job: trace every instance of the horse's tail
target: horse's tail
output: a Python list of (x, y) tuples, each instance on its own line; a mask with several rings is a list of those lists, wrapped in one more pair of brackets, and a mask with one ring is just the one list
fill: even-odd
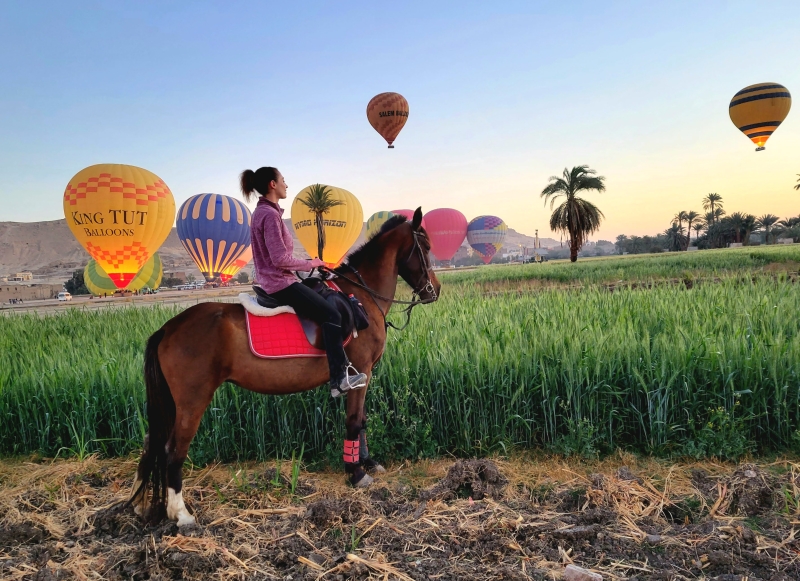
[(145, 441), (145, 448), (141, 466), (142, 470), (140, 487), (135, 496), (145, 493), (149, 481), (153, 484), (150, 520), (159, 521), (164, 518), (166, 511), (167, 483), (167, 453), (166, 448), (173, 431), (176, 415), (175, 403), (160, 364), (158, 354), (158, 348), (164, 336), (163, 327), (153, 334), (148, 340), (144, 355), (144, 372), (147, 400), (148, 434)]

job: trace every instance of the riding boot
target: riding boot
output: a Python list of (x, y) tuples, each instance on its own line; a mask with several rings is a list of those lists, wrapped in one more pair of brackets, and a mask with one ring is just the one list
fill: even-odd
[[(322, 327), (324, 340), (330, 371), (330, 385), (332, 397), (337, 397), (349, 390), (362, 388), (366, 386), (367, 378), (366, 374), (357, 372), (350, 363), (343, 348), (342, 333), (341, 326), (331, 323), (324, 323)], [(352, 375), (348, 374), (351, 369), (355, 373)]]

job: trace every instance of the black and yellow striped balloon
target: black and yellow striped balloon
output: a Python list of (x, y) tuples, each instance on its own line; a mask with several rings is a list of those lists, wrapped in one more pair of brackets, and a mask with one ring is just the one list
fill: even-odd
[(763, 151), (766, 142), (776, 129), (785, 119), (789, 112), (791, 105), (791, 96), (787, 88), (777, 83), (760, 83), (744, 88), (735, 94), (729, 105), (729, 114), (733, 124), (757, 145), (756, 151)]

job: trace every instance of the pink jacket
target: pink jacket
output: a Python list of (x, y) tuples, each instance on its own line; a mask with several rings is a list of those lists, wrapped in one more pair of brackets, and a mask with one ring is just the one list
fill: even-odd
[(284, 209), (262, 197), (258, 202), (252, 216), (251, 235), (251, 241), (255, 270), (255, 281), (268, 293), (274, 293), (287, 287), (298, 280), (297, 276), (291, 271), (310, 271), (309, 261), (293, 258), (293, 238), (291, 232), (282, 219)]

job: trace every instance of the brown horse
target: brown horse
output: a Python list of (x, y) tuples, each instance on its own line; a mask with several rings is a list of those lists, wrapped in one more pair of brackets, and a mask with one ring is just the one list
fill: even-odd
[[(193, 524), (196, 520), (186, 509), (182, 494), (182, 467), (203, 415), (216, 390), (226, 381), (258, 393), (279, 395), (308, 391), (329, 381), (328, 365), (324, 358), (266, 360), (254, 356), (249, 349), (244, 309), (240, 304), (202, 303), (188, 309), (169, 321), (148, 339), (144, 363), (149, 428), (129, 501), (138, 515), (161, 521), (165, 513), (180, 526)], [(366, 308), (372, 324), (349, 343), (346, 352), (352, 364), (371, 378), (371, 371), (383, 355), (386, 339), (385, 316), (394, 300), (399, 275), (410, 285), (422, 303), (438, 299), (440, 285), (430, 266), (428, 237), (421, 227), (422, 213), (418, 207), (410, 223), (402, 216), (391, 218), (375, 236), (348, 257), (346, 265), (337, 269), (337, 282), (345, 293), (354, 294)], [(384, 469), (368, 455), (365, 437), (366, 418), (364, 408), (366, 388), (348, 392), (346, 406), (345, 468), (353, 486), (367, 486), (373, 481), (366, 471), (379, 472)], [(147, 487), (152, 482), (152, 500), (147, 498)]]

